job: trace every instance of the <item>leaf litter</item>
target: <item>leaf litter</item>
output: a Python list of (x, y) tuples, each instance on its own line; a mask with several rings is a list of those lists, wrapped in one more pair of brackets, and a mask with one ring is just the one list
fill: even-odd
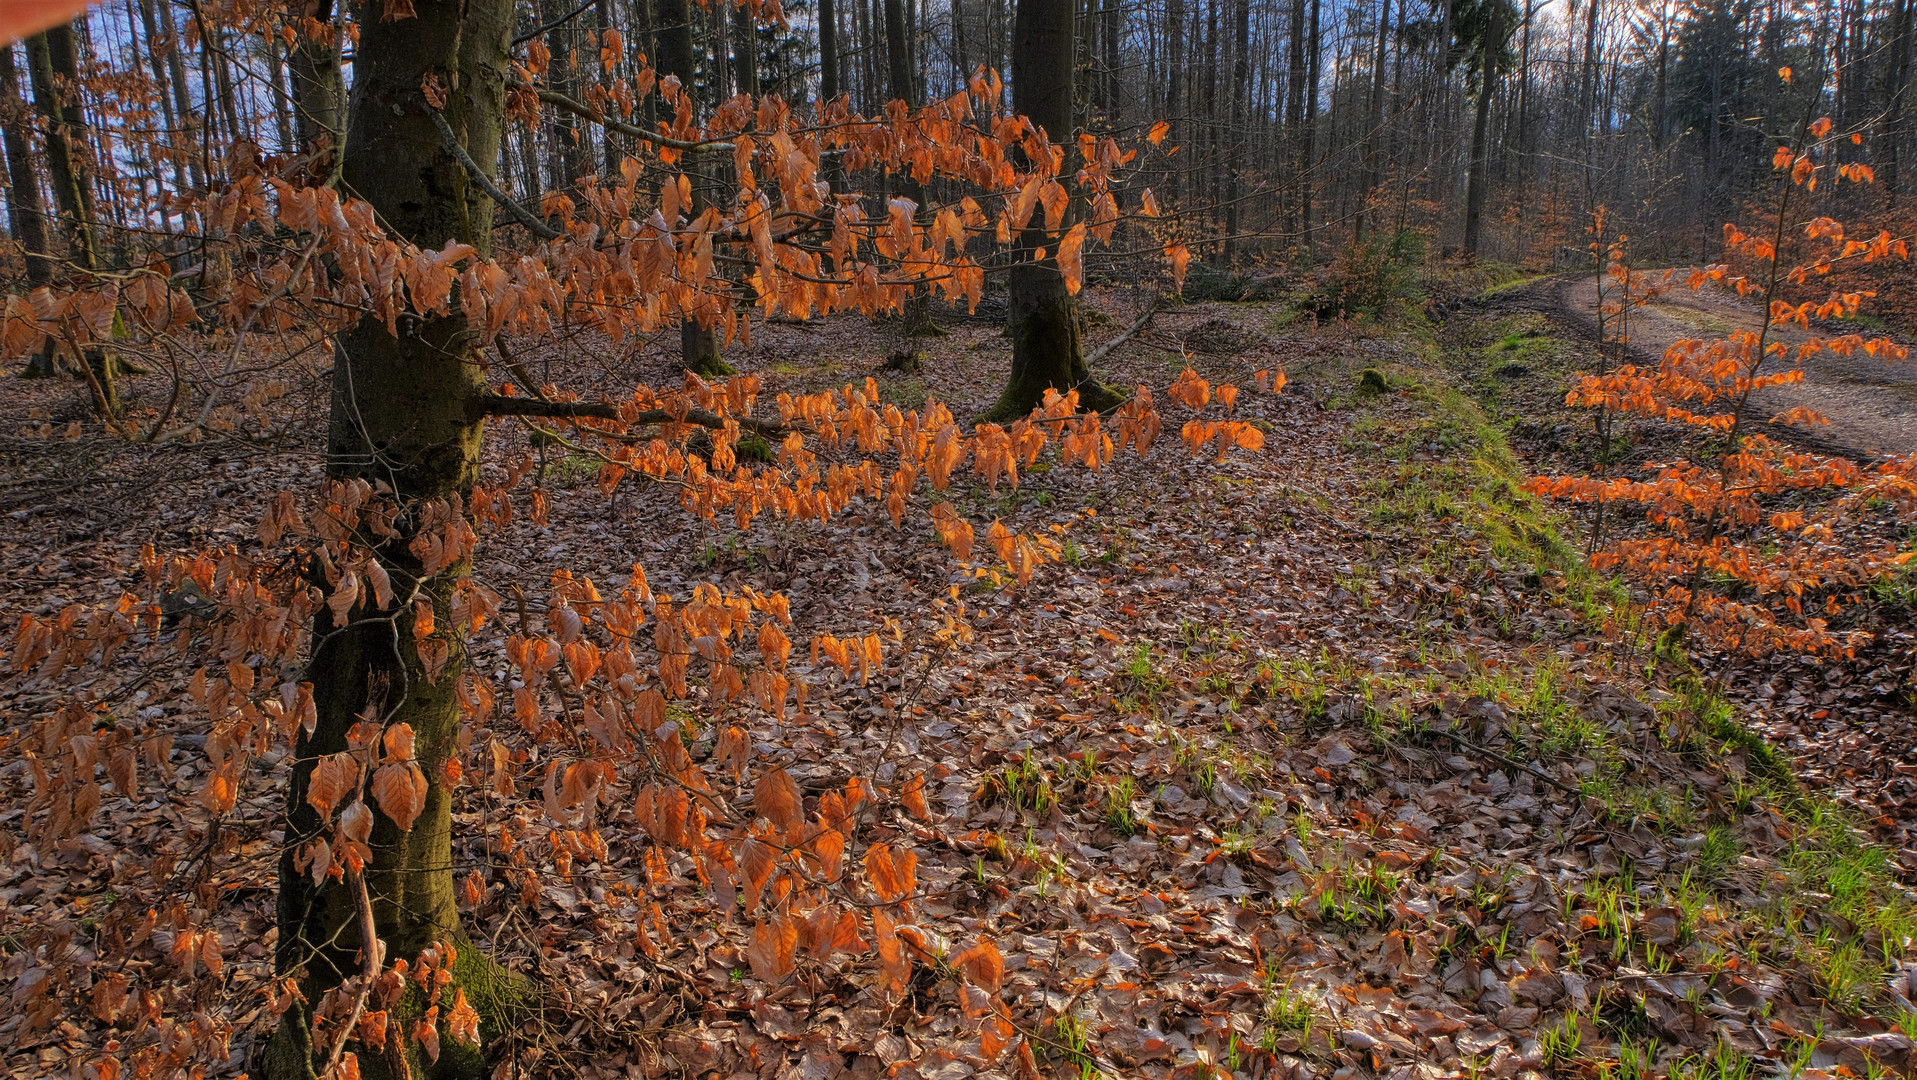
[[(716, 875), (668, 844), (670, 791), (599, 793), (507, 722), (484, 732), (480, 779), (459, 794), (454, 851), (473, 945), (542, 982), (547, 1007), (499, 1044), (512, 1075), (777, 1077), (1216, 1076), (1838, 1075), (1911, 1069), (1911, 904), (1891, 867), (1698, 682), (1658, 677), (1622, 601), (1569, 564), (1498, 475), (1492, 429), (1402, 342), (1385, 335), (1333, 344), (1341, 363), (1231, 402), (1233, 416), (1262, 432), (1262, 450), (1195, 457), (1167, 438), (1141, 463), (1088, 472), (1047, 458), (1011, 492), (964, 484), (954, 512), (1059, 545), (1028, 583), (941, 551), (928, 522), (896, 529), (875, 504), (819, 527), (763, 523), (732, 533), (697, 524), (658, 488), (600, 496), (570, 457), (553, 452), (549, 517), (523, 517), (481, 544), (478, 574), (505, 598), (500, 619), (469, 642), (470, 663), (505, 700), (518, 688), (509, 640), (553, 624), (554, 570), (615, 584), (641, 563), (657, 593), (781, 591), (791, 599), (789, 671), (811, 689), (797, 713), (723, 704), (698, 693), (666, 714), (710, 787), (699, 802), (713, 818), (761, 824), (735, 847), (736, 874)], [(137, 746), (77, 833), (44, 850), (21, 839), (45, 820), (34, 734), (59, 703), (18, 681), (0, 691), (11, 720), (0, 781), (0, 948), (13, 1009), (0, 1023), (10, 1073), (106, 1076), (103, 1062), (138, 1059), (152, 1072), (238, 1073), (270, 1032), (279, 788), (254, 783), (219, 830), (192, 796), (214, 765), (192, 731)], [(8, 540), (7, 620), (113, 594), (138, 577), (138, 543), (246, 543), (262, 499), (317, 475), (316, 444), (268, 454), (227, 440), (148, 453), (34, 421), (8, 434), (10, 481), (40, 515), (82, 524), (54, 546)], [(886, 389), (977, 408), (991, 401), (1004, 347), (963, 321), (916, 379)], [(857, 369), (780, 369), (779, 349), (881, 358), (884, 334), (846, 318), (761, 332), (769, 387), (852, 377)], [(91, 693), (130, 732), (185, 713), (191, 672), (118, 663)], [(1168, 318), (1276, 356), (1326, 348), (1241, 306), (1193, 306)], [(63, 448), (123, 493), (122, 505), (59, 499), (44, 462)], [(1115, 381), (1165, 385), (1185, 362), (1141, 341), (1109, 357)], [(1189, 356), (1210, 383), (1253, 384), (1245, 356)], [(1360, 396), (1348, 368), (1386, 363), (1398, 377), (1386, 395)], [(502, 423), (493, 460), (519, 455), (525, 433)], [(662, 363), (655, 355), (623, 358), (617, 379)], [(1114, 324), (1128, 324), (1127, 298), (1105, 294)], [(386, 766), (404, 790), (408, 749)], [(1191, 412), (1164, 402), (1168, 429)]]

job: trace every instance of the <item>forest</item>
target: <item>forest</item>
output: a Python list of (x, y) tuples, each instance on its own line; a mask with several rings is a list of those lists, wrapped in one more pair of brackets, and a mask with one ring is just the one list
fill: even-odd
[(20, 0), (0, 17), (0, 1045), (6, 1075), (76, 1080), (581, 1078), (1004, 1080), (1749, 1080), (1917, 1075), (1917, 285), (1910, 263), (1911, 0)]

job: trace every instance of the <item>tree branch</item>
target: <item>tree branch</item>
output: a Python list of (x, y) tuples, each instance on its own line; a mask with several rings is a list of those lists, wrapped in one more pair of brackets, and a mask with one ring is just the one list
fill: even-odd
[(580, 117), (602, 125), (608, 130), (662, 146), (689, 152), (704, 151), (730, 151), (735, 148), (732, 143), (721, 141), (707, 141), (697, 142), (677, 139), (661, 135), (615, 119), (568, 96), (553, 90), (533, 87), (522, 82), (515, 85), (533, 90), (540, 100)]
[[(475, 419), (486, 416), (512, 416), (566, 419), (591, 418), (621, 421), (631, 424), (682, 423), (722, 430), (728, 421), (735, 422), (741, 430), (769, 437), (783, 437), (790, 430), (781, 424), (749, 417), (726, 417), (698, 408), (689, 409), (680, 417), (662, 409), (643, 410), (629, 417), (623, 416), (615, 403), (594, 401), (563, 402), (487, 394), (472, 399), (467, 410)], [(615, 435), (596, 431), (594, 433), (617, 439)]]
[(341, 1062), (345, 1046), (354, 1036), (359, 1019), (364, 1014), (369, 994), (384, 967), (385, 947), (377, 932), (376, 919), (368, 890), (360, 871), (347, 867), (346, 882), (352, 893), (362, 939), (362, 970), (353, 1008), (330, 1050), (325, 1068), (317, 1075), (328, 1078), (333, 1077)]
[(595, 6), (598, 0), (584, 0), (586, 1), (564, 16), (547, 23), (513, 39), (511, 46), (515, 48), (520, 45), (551, 30), (555, 29), (571, 21), (589, 9)]
[(1142, 330), (1152, 321), (1160, 307), (1160, 301), (1155, 298), (1142, 315), (1130, 326), (1116, 337), (1102, 345), (1085, 359), (1087, 368), (1102, 360), (1122, 344), (1129, 340)]
[(471, 157), (459, 140), (439, 110), (428, 103), (427, 110), (444, 144), (454, 155), (468, 174), (469, 178), (497, 203), (503, 205), (511, 215), (536, 236), (545, 240), (559, 239), (563, 234), (533, 216), (497, 187), (491, 179)]

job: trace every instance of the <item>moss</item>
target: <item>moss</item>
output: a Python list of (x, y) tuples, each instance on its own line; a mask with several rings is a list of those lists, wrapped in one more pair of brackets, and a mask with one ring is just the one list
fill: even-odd
[(1381, 394), (1389, 390), (1389, 381), (1386, 375), (1380, 370), (1376, 368), (1366, 368), (1360, 374), (1358, 385), (1359, 394)]
[(689, 320), (682, 325), (682, 362), (687, 371), (709, 378), (733, 374), (734, 370), (723, 358), (716, 331), (710, 327), (700, 327), (696, 322)]
[[(502, 967), (473, 944), (460, 945), (452, 969), (453, 979), (437, 997), (440, 1051), (436, 1061), (427, 1061), (410, 1034), (427, 1007), (424, 993), (412, 982), (391, 1011), (393, 1029), (404, 1034), (408, 1075), (419, 1080), (473, 1080), (488, 1073), (485, 1048), (521, 1024), (539, 1005), (538, 989), (528, 980)], [(314, 1080), (316, 1073), (307, 1009), (297, 1003), (283, 1018), (264, 1052), (263, 1075), (271, 1080)], [(449, 1031), (449, 1019), (460, 990), (480, 1019), (480, 1044), (474, 1045), (454, 1040)], [(354, 1047), (365, 1080), (393, 1080), (388, 1056)]]
[(748, 435), (741, 438), (735, 446), (736, 457), (766, 463), (773, 461), (775, 457), (775, 451), (766, 439), (757, 435)]

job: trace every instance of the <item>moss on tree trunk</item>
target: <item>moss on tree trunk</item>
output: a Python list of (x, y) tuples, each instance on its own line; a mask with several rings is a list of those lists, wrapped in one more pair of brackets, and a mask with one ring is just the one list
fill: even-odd
[(1102, 411), (1119, 405), (1124, 398), (1093, 378), (1085, 362), (1082, 341), (1082, 316), (1055, 263), (1049, 259), (1042, 262), (1024, 262), (1013, 267), (1010, 274), (1010, 300), (1007, 320), (1013, 346), (1011, 373), (998, 401), (983, 419), (999, 423), (1025, 416), (1042, 402), (1046, 389), (1078, 390), (1080, 407)]
[(724, 360), (716, 328), (699, 326), (695, 320), (687, 319), (682, 325), (682, 363), (686, 370), (707, 378), (729, 375), (735, 370)]
[[(1047, 388), (1078, 391), (1080, 407), (1102, 411), (1119, 405), (1123, 397), (1092, 378), (1084, 359), (1079, 309), (1054, 258), (1035, 259), (1041, 249), (1056, 249), (1034, 213), (1031, 224), (1019, 237), (1018, 261), (1010, 271), (1007, 329), (1014, 345), (1010, 376), (1000, 398), (983, 419), (1003, 422), (1025, 415), (1041, 402)], [(1044, 129), (1053, 145), (1071, 147), (1073, 134), (1074, 6), (1071, 0), (1020, 0), (1016, 13), (1013, 48), (1013, 109)]]
[[(455, 896), (451, 792), (444, 786), (442, 768), (456, 746), (462, 716), (453, 691), (465, 664), (447, 604), (470, 566), (459, 564), (427, 577), (403, 535), (374, 547), (394, 583), (397, 608), (384, 612), (360, 611), (346, 628), (319, 614), (308, 677), (314, 684), (317, 725), (298, 742), (288, 799), (286, 845), (280, 869), (278, 971), (298, 978), (308, 1003), (361, 970), (363, 938), (352, 888), (340, 879), (314, 883), (293, 861), (300, 847), (328, 826), (305, 800), (314, 757), (347, 749), (347, 733), (363, 716), (412, 725), (418, 762), (428, 781), (424, 811), (406, 832), (377, 810), (364, 879), (387, 960), (412, 960), (433, 943), (449, 942), (459, 951), (453, 980), (439, 1001), (442, 1026), (459, 991), (481, 1015), (483, 1035), (496, 1035), (534, 1001), (531, 985), (494, 964), (462, 932)], [(428, 72), (451, 89), (442, 113), (475, 161), (498, 161), (511, 0), (419, 0), (414, 18), (363, 22), (355, 59), (354, 105), (342, 170), (348, 189), (367, 199), (396, 233), (427, 249), (454, 238), (488, 251), (492, 206), (440, 140), (420, 88)], [(432, 318), (401, 316), (397, 337), (372, 316), (337, 341), (328, 450), (329, 477), (359, 477), (386, 484), (404, 507), (402, 534), (418, 528), (423, 503), (469, 497), (477, 473), (484, 421), (471, 406), (484, 389), (467, 320), (458, 313)], [(439, 1061), (426, 1063), (411, 1042), (412, 1021), (432, 1003), (412, 999), (396, 1007), (405, 1073), (454, 1080), (484, 1075), (483, 1055), (441, 1031)], [(287, 1013), (267, 1053), (267, 1076), (304, 1079), (323, 1066), (332, 1044), (313, 1046), (308, 1013), (298, 1008)], [(451, 656), (434, 682), (427, 681), (412, 634), (413, 597), (430, 598)], [(356, 1050), (364, 1076), (399, 1075), (399, 1058)]]

